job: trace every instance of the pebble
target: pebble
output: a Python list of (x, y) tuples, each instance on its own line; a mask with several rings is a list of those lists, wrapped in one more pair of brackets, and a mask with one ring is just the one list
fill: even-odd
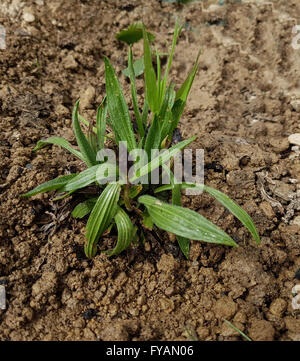
[(68, 54), (70, 55), (67, 55), (65, 59), (63, 60), (63, 64), (64, 68), (68, 70), (69, 69), (73, 70), (77, 68), (78, 64), (75, 59), (73, 55), (72, 54)]
[(26, 168), (30, 170), (31, 170), (35, 167), (31, 164), (29, 163), (25, 165)]
[(80, 99), (80, 104), (83, 109), (88, 109), (92, 108), (92, 104), (95, 97), (96, 91), (94, 87), (92, 86), (90, 86), (81, 94)]
[(173, 300), (164, 298), (160, 298), (159, 302), (160, 302), (161, 309), (167, 312), (167, 313), (171, 313), (174, 309), (175, 308)]
[(269, 143), (270, 141), (270, 144), (273, 148), (276, 153), (278, 153), (286, 151), (289, 147), (289, 141), (287, 139), (277, 138), (270, 138)]
[(30, 23), (34, 22), (35, 21), (35, 17), (32, 13), (28, 12), (26, 12), (23, 14), (23, 18), (25, 22)]
[(5, 310), (6, 308), (6, 291), (4, 286), (0, 285), (0, 308), (1, 310)]
[(204, 340), (209, 336), (210, 332), (209, 328), (207, 327), (200, 326), (197, 330), (197, 333), (200, 341)]
[(235, 314), (237, 310), (237, 306), (234, 301), (230, 298), (226, 296), (224, 296), (224, 297), (218, 300), (215, 305), (214, 309), (216, 317), (222, 319), (220, 318), (224, 318), (228, 320), (232, 318)]
[(256, 320), (254, 321), (253, 321), (248, 331), (250, 338), (254, 341), (273, 341), (274, 339), (275, 334), (275, 330), (272, 324), (272, 323), (269, 322), (265, 320)]
[(272, 219), (275, 217), (275, 214), (272, 207), (268, 202), (265, 201), (261, 203), (260, 206), (259, 206), (266, 216), (267, 218)]
[(278, 298), (273, 301), (270, 306), (270, 311), (274, 316), (281, 317), (285, 311), (287, 307), (287, 303), (284, 299)]
[(92, 340), (96, 339), (96, 335), (95, 334), (90, 328), (85, 328), (83, 332), (84, 334), (84, 338), (88, 340)]
[(55, 114), (60, 117), (65, 117), (69, 116), (70, 113), (68, 107), (67, 109), (64, 105), (60, 104), (58, 105), (57, 106), (55, 110)]
[(300, 226), (300, 216), (296, 216), (291, 223), (291, 224), (295, 225)]
[(290, 103), (292, 107), (296, 112), (300, 112), (300, 99), (294, 99), (296, 100), (292, 100)]
[(172, 296), (173, 295), (175, 290), (174, 289), (174, 288), (170, 286), (171, 287), (167, 287), (165, 291), (166, 296)]
[(293, 133), (295, 134), (291, 134), (288, 138), (289, 143), (295, 145), (300, 146), (300, 133)]

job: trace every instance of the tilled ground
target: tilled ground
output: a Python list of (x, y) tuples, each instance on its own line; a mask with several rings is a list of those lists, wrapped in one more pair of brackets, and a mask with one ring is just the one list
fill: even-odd
[[(201, 340), (234, 340), (242, 338), (223, 321), (229, 320), (254, 340), (300, 340), (300, 313), (292, 308), (292, 288), (298, 282), (293, 277), (300, 264), (300, 173), (299, 148), (287, 140), (291, 134), (300, 133), (300, 51), (292, 48), (292, 29), (300, 17), (299, 1), (224, 1), (224, 5), (217, 6), (218, 1), (203, 1), (184, 6), (156, 1), (98, 1), (94, 0), (44, 1), (3, 0), (0, 5), (0, 24), (6, 28), (6, 50), (0, 50), (0, 284), (5, 285), (7, 296), (7, 310), (0, 312), (0, 340), (183, 340), (194, 338)], [(83, 254), (85, 222), (72, 219), (69, 214), (76, 197), (55, 203), (51, 194), (40, 195), (22, 201), (18, 196), (42, 182), (67, 173), (82, 170), (83, 165), (57, 146), (33, 153), (32, 149), (38, 140), (52, 135), (62, 136), (74, 143), (71, 125), (71, 110), (77, 98), (81, 96), (81, 112), (91, 119), (95, 119), (95, 110), (105, 92), (103, 55), (108, 56), (119, 73), (126, 67), (127, 47), (113, 38), (116, 33), (136, 21), (143, 21), (157, 36), (157, 47), (162, 52), (166, 52), (171, 41), (176, 16), (184, 22), (185, 28), (180, 38), (171, 75), (176, 84), (181, 84), (202, 46), (200, 66), (180, 127), (183, 136), (199, 135), (192, 147), (205, 149), (205, 182), (231, 196), (253, 217), (262, 238), (262, 245), (257, 248), (248, 233), (235, 218), (206, 194), (195, 197), (184, 196), (184, 205), (200, 212), (230, 234), (240, 246), (237, 250), (193, 241), (189, 261), (185, 260), (175, 243), (164, 232), (158, 237), (149, 236), (145, 246), (133, 247), (119, 256), (111, 259), (100, 253), (90, 262)], [(142, 55), (142, 43), (133, 48), (137, 57)], [(121, 77), (125, 92), (129, 96), (129, 84)], [(138, 92), (142, 93), (143, 79), (138, 80)], [(113, 240), (105, 238), (104, 246)]]

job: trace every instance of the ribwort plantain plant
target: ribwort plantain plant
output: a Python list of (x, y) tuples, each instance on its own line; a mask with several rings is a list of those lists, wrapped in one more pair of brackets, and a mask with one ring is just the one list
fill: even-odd
[[(237, 217), (251, 233), (256, 243), (260, 244), (260, 238), (251, 218), (243, 209), (221, 192), (202, 184), (178, 183), (169, 167), (170, 184), (165, 185), (159, 184), (155, 185), (141, 184), (141, 177), (149, 177), (156, 168), (166, 169), (166, 164), (197, 137), (192, 137), (171, 146), (173, 134), (185, 107), (190, 90), (198, 68), (199, 53), (194, 65), (181, 87), (175, 92), (173, 82), (168, 83), (168, 76), (171, 66), (177, 41), (182, 28), (176, 23), (172, 45), (163, 76), (159, 56), (156, 52), (156, 70), (153, 64), (150, 43), (154, 40), (154, 36), (147, 32), (143, 24), (138, 22), (116, 36), (129, 44), (128, 67), (123, 73), (129, 77), (130, 81), (133, 110), (136, 126), (134, 127), (126, 101), (117, 76), (108, 58), (104, 57), (105, 67), (106, 95), (97, 111), (95, 127), (78, 114), (79, 100), (77, 101), (72, 114), (73, 129), (79, 150), (75, 149), (66, 139), (56, 137), (40, 140), (34, 150), (38, 150), (49, 144), (60, 145), (86, 164), (87, 169), (78, 174), (64, 175), (40, 185), (22, 196), (27, 197), (43, 192), (54, 191), (64, 195), (57, 198), (66, 197), (83, 188), (96, 184), (99, 190), (98, 195), (79, 203), (72, 212), (73, 217), (82, 218), (89, 215), (86, 227), (85, 255), (90, 258), (96, 255), (98, 241), (104, 233), (115, 226), (118, 233), (118, 238), (114, 249), (107, 251), (107, 255), (116, 255), (129, 247), (132, 242), (145, 239), (144, 231), (157, 227), (176, 235), (180, 247), (187, 259), (189, 254), (190, 240), (197, 240), (229, 246), (237, 246), (234, 240), (218, 227), (196, 212), (181, 206), (181, 190), (188, 188), (202, 189), (210, 194)], [(140, 167), (136, 158), (133, 174), (124, 174), (117, 165), (109, 161), (107, 157), (98, 155), (104, 148), (106, 139), (112, 140), (117, 148), (126, 141), (128, 153), (141, 148), (148, 157), (148, 161)], [(139, 107), (136, 88), (136, 77), (144, 72), (145, 94), (142, 111)], [(143, 58), (133, 62), (132, 44), (143, 38), (144, 48)], [(172, 191), (172, 203), (170, 204), (155, 196), (164, 191)], [(152, 149), (169, 150), (160, 155), (152, 155)], [(123, 175), (118, 181), (112, 181), (111, 174)], [(82, 125), (88, 125), (89, 129), (87, 135), (83, 131)], [(107, 134), (108, 126), (113, 133)]]

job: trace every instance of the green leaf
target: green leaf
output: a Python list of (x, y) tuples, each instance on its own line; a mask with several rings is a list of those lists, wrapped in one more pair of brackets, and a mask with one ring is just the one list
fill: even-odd
[(98, 149), (100, 150), (104, 148), (104, 144), (106, 128), (106, 123), (107, 111), (108, 107), (107, 105), (107, 101), (106, 96), (103, 101), (97, 110), (96, 125), (97, 134), (99, 147)]
[(57, 145), (62, 147), (64, 148), (83, 161), (85, 161), (85, 159), (83, 155), (78, 151), (74, 149), (71, 145), (66, 139), (58, 137), (51, 137), (45, 140), (41, 140), (37, 142), (37, 146), (35, 147), (33, 151), (36, 151), (40, 149), (49, 144)]
[(180, 26), (178, 21), (176, 21), (173, 38), (171, 51), (169, 56), (168, 61), (167, 67), (163, 78), (161, 86), (162, 88), (161, 92), (161, 96), (163, 99), (165, 92), (165, 91), (167, 84), (167, 80), (168, 76), (171, 66), (173, 59), (173, 58), (175, 51), (175, 47), (180, 34), (182, 30), (182, 26)]
[(191, 71), (187, 77), (183, 84), (177, 92), (176, 94), (176, 98), (175, 100), (181, 99), (184, 102), (186, 102), (187, 98), (194, 80), (195, 76), (197, 72), (199, 63), (199, 59), (201, 52), (201, 50), (199, 50), (195, 63)]
[(157, 116), (158, 115), (154, 115), (154, 118), (149, 129), (146, 139), (144, 149), (146, 152), (148, 156), (148, 160), (152, 159), (151, 158), (151, 150), (154, 149), (160, 149), (161, 140), (161, 136), (160, 123)]
[(99, 238), (102, 234), (109, 226), (117, 211), (117, 203), (119, 199), (121, 186), (117, 183), (112, 183), (108, 184), (98, 199), (91, 213), (87, 223), (86, 229), (87, 231), (86, 236), (85, 253), (87, 257), (92, 258), (96, 254), (97, 248), (96, 248)]
[[(143, 74), (144, 72), (144, 59), (142, 58), (138, 58), (133, 64), (134, 76), (137, 77)], [(130, 76), (130, 71), (128, 66), (127, 68), (122, 71), (123, 75), (129, 78)]]
[(229, 235), (228, 235), (218, 227), (202, 216), (198, 213), (188, 209), (179, 206), (171, 205), (161, 201), (157, 198), (146, 195), (139, 197), (138, 201), (146, 206), (151, 217), (156, 226), (164, 230), (179, 236), (191, 239), (231, 246), (238, 246)]
[(176, 238), (178, 242), (180, 248), (187, 260), (188, 258), (189, 260), (190, 248), (190, 243), (191, 243), (190, 239), (183, 237), (177, 235)]
[(74, 132), (78, 145), (82, 154), (84, 158), (84, 160), (88, 167), (90, 167), (96, 164), (96, 154), (92, 148), (91, 147), (86, 137), (82, 131), (80, 125), (78, 118), (78, 114), (79, 100), (78, 100), (75, 105), (72, 116)]
[[(173, 173), (167, 169), (170, 175), (170, 179), (172, 188), (172, 204), (177, 206), (181, 206), (182, 205), (181, 200), (181, 184), (179, 184), (175, 182), (175, 178)], [(180, 236), (177, 235), (176, 238), (180, 247), (180, 248), (187, 259), (189, 259), (190, 243), (190, 239)]]
[(179, 99), (175, 101), (173, 106), (172, 109), (172, 120), (170, 125), (168, 129), (167, 128), (167, 133), (169, 136), (169, 138), (171, 138), (174, 131), (178, 125), (180, 119), (185, 107), (186, 103), (180, 99)]
[(139, 109), (137, 97), (135, 81), (135, 77), (134, 72), (132, 60), (132, 50), (131, 46), (130, 46), (128, 58), (128, 66), (130, 73), (131, 92), (133, 105), (134, 111), (135, 116), (138, 129), (138, 134), (139, 132), (140, 137), (144, 137), (145, 133), (145, 132), (142, 120)]
[(186, 104), (187, 98), (194, 80), (196, 73), (197, 73), (200, 54), (200, 50), (199, 52), (196, 61), (191, 71), (184, 82), (180, 89), (177, 91), (174, 104), (172, 108), (172, 123), (168, 131), (169, 139), (172, 135), (175, 129), (178, 125), (179, 120), (182, 115), (183, 112)]
[(168, 87), (163, 100), (162, 106), (159, 113), (159, 119), (163, 122), (167, 120), (171, 119), (171, 117), (167, 115), (169, 114), (167, 113), (171, 113), (171, 110), (174, 104), (176, 93), (174, 89), (174, 85), (175, 84), (171, 83), (170, 84)]
[(102, 163), (104, 164), (99, 164), (89, 168), (83, 171), (75, 177), (72, 179), (65, 185), (59, 190), (65, 192), (75, 191), (79, 189), (81, 189), (97, 181), (97, 173), (102, 169), (104, 173), (106, 170), (111, 174), (110, 172), (116, 172), (116, 166), (108, 163)]
[(159, 105), (161, 104), (161, 100), (162, 96), (161, 91), (162, 90), (161, 88), (162, 84), (161, 79), (161, 69), (160, 56), (157, 50), (156, 49), (156, 54), (157, 70), (156, 75), (157, 73), (157, 88), (158, 93)]
[(136, 170), (135, 174), (130, 178), (130, 183), (134, 182), (139, 178), (151, 172), (160, 166), (165, 163), (177, 154), (180, 150), (184, 148), (197, 138), (198, 137), (194, 136), (177, 144), (168, 149), (167, 151), (162, 154), (159, 155), (152, 160), (147, 164), (140, 168)]
[(174, 89), (174, 85), (171, 83), (168, 88), (166, 92), (165, 96), (159, 115), (159, 117), (162, 123), (161, 138), (161, 140), (164, 140), (166, 136), (170, 135), (170, 131), (173, 127), (172, 122), (173, 124), (173, 115), (172, 110), (174, 103), (176, 93), (175, 93)]
[(87, 139), (89, 143), (91, 148), (95, 154), (97, 153), (98, 149), (98, 145), (97, 136), (93, 131), (91, 126), (88, 131), (87, 138)]
[(147, 210), (146, 208), (142, 215), (143, 220), (142, 222), (145, 228), (151, 230), (153, 229), (153, 223), (152, 219), (149, 214)]
[[(194, 188), (198, 188), (202, 189), (210, 194), (232, 213), (235, 217), (239, 219), (244, 226), (248, 229), (257, 244), (260, 244), (260, 238), (256, 228), (251, 218), (245, 210), (244, 210), (236, 203), (223, 193), (210, 187), (204, 185), (198, 184), (182, 183), (182, 189)], [(155, 190), (154, 193), (158, 193), (164, 191), (172, 189), (172, 185), (163, 185)]]
[(74, 209), (72, 212), (72, 216), (75, 218), (83, 218), (91, 212), (98, 198), (91, 198), (79, 204), (74, 208)]
[[(123, 30), (116, 35), (116, 38), (121, 41), (123, 41), (130, 45), (138, 41), (143, 38), (143, 24), (139, 22), (131, 25), (125, 30)], [(147, 32), (148, 38), (149, 36), (149, 41), (153, 42), (155, 40), (155, 36), (149, 32)]]
[(130, 246), (131, 243), (135, 234), (136, 230), (131, 221), (129, 217), (126, 213), (122, 208), (118, 207), (118, 210), (114, 218), (118, 231), (118, 238), (116, 246), (112, 251), (108, 251), (106, 252), (108, 256), (111, 256), (119, 254)]
[(145, 77), (145, 82), (147, 102), (153, 114), (158, 113), (160, 105), (159, 102), (159, 90), (157, 86), (155, 73), (152, 62), (152, 56), (148, 37), (145, 28), (143, 28), (144, 46), (144, 55)]
[(106, 90), (107, 94), (108, 105), (108, 109), (113, 130), (117, 139), (120, 141), (127, 141), (128, 152), (136, 148), (136, 143), (134, 134), (128, 109), (121, 87), (117, 78), (115, 72), (108, 59), (106, 57), (104, 58), (105, 64)]
[(247, 213), (245, 210), (244, 210), (236, 203), (223, 193), (219, 191), (207, 186), (203, 186), (204, 191), (208, 192), (210, 194), (216, 199), (225, 207), (237, 218), (241, 221), (241, 222), (249, 231), (258, 245), (260, 244), (260, 238), (256, 228), (251, 218)]
[(144, 106), (143, 104), (142, 120), (143, 123), (145, 128), (147, 127), (148, 114), (149, 108), (147, 101), (147, 97), (145, 94)]
[(71, 175), (67, 175), (59, 177), (41, 184), (32, 190), (26, 193), (21, 195), (21, 197), (28, 197), (33, 196), (37, 194), (54, 190), (57, 190), (61, 188), (71, 180), (78, 175), (76, 174), (69, 174)]

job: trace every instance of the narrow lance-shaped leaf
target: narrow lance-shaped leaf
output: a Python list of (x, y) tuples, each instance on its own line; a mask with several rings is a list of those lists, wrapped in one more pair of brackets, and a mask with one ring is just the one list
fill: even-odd
[(171, 83), (168, 88), (166, 92), (165, 97), (159, 114), (159, 118), (160, 118), (162, 122), (161, 137), (162, 142), (169, 134), (170, 136), (170, 131), (173, 126), (173, 115), (172, 110), (174, 103), (176, 92), (175, 94), (174, 88), (174, 84)]
[(186, 102), (187, 98), (194, 80), (196, 74), (198, 69), (199, 59), (201, 52), (201, 50), (199, 50), (195, 63), (191, 71), (182, 85), (176, 94), (176, 98), (175, 100), (181, 99), (184, 102)]
[(106, 170), (109, 174), (115, 174), (116, 172), (116, 166), (108, 163), (102, 163), (104, 164), (99, 164), (89, 168), (83, 171), (75, 177), (72, 179), (59, 190), (62, 191), (66, 192), (75, 191), (83, 188), (97, 181), (97, 176), (98, 172), (102, 170), (103, 168), (103, 174)]
[[(174, 174), (166, 167), (168, 172), (169, 172), (172, 189), (172, 204), (175, 205), (180, 206), (182, 205), (181, 200), (181, 184), (176, 183), (175, 180)], [(176, 238), (180, 247), (180, 248), (187, 259), (189, 259), (190, 243), (190, 239), (180, 236), (177, 235)]]
[(87, 257), (91, 258), (95, 255), (97, 248), (96, 248), (99, 238), (102, 234), (109, 226), (112, 220), (116, 213), (117, 209), (117, 203), (119, 199), (120, 193), (120, 185), (117, 183), (108, 184), (98, 199), (91, 213), (86, 226), (87, 231), (86, 236), (85, 253)]
[(167, 89), (159, 114), (159, 119), (163, 122), (165, 121), (167, 117), (167, 113), (170, 112), (174, 104), (176, 93), (174, 90), (174, 84), (172, 83), (171, 82)]
[(175, 101), (172, 110), (173, 121), (169, 131), (169, 137), (171, 137), (173, 133), (173, 132), (177, 126), (186, 104), (187, 98), (194, 80), (196, 74), (198, 69), (198, 65), (200, 54), (200, 50), (199, 52), (196, 61), (191, 71), (182, 85), (176, 94)]
[(149, 107), (147, 101), (147, 96), (145, 95), (144, 105), (143, 106), (142, 117), (142, 121), (144, 125), (145, 129), (147, 126), (148, 115)]
[(134, 112), (138, 129), (138, 134), (139, 132), (140, 137), (144, 137), (145, 133), (145, 132), (141, 116), (139, 109), (137, 97), (135, 81), (135, 77), (133, 65), (132, 54), (132, 47), (130, 46), (128, 58), (128, 65), (130, 77), (131, 89), (132, 100), (133, 104)]
[(160, 128), (161, 128), (159, 120), (157, 115), (154, 115), (154, 118), (149, 129), (145, 142), (144, 149), (146, 152), (148, 156), (148, 160), (152, 159), (151, 158), (151, 150), (156, 149), (160, 149), (161, 137), (161, 132)]
[(104, 148), (104, 143), (106, 127), (106, 123), (107, 111), (108, 107), (107, 105), (107, 101), (106, 97), (105, 97), (101, 105), (98, 107), (97, 112), (96, 122), (96, 126), (98, 141), (98, 145), (99, 145), (98, 149), (100, 150)]
[(54, 190), (57, 190), (61, 188), (71, 180), (78, 175), (76, 174), (69, 174), (71, 175), (67, 175), (59, 177), (41, 184), (32, 190), (26, 193), (21, 195), (21, 197), (28, 197), (33, 196), (37, 194)]
[[(256, 228), (251, 218), (246, 211), (242, 209), (239, 205), (228, 197), (228, 196), (221, 192), (210, 187), (200, 184), (182, 183), (182, 189), (194, 188), (197, 187), (204, 190), (210, 194), (232, 213), (235, 217), (239, 219), (244, 226), (248, 229), (257, 244), (260, 244), (260, 238)], [(163, 185), (155, 190), (155, 194), (156, 193), (172, 189), (172, 185)]]
[(232, 246), (237, 246), (230, 236), (223, 231), (218, 227), (202, 216), (198, 213), (189, 209), (169, 204), (161, 201), (156, 198), (147, 195), (139, 197), (138, 201), (146, 206), (151, 217), (156, 226), (164, 230), (186, 238), (225, 245)]
[(178, 21), (176, 21), (173, 38), (171, 51), (168, 60), (168, 62), (165, 73), (163, 78), (161, 87), (162, 87), (161, 97), (164, 97), (166, 86), (167, 88), (167, 82), (168, 76), (171, 66), (173, 59), (173, 58), (175, 51), (175, 47), (180, 34), (182, 30), (182, 26), (180, 26)]
[(118, 207), (118, 210), (114, 218), (117, 227), (118, 233), (118, 238), (116, 246), (113, 250), (106, 252), (109, 256), (120, 254), (123, 251), (128, 248), (132, 241), (135, 234), (135, 229), (129, 217), (124, 210), (120, 207)]
[(158, 95), (159, 107), (160, 107), (162, 102), (161, 99), (162, 99), (161, 94), (161, 76), (161, 69), (160, 56), (157, 50), (156, 49), (157, 69), (157, 73), (156, 71), (157, 77), (157, 87)]
[(88, 130), (87, 139), (89, 143), (91, 148), (96, 155), (98, 150), (98, 146), (97, 135), (93, 132), (93, 128), (91, 124)]
[(84, 160), (88, 167), (90, 167), (96, 164), (96, 154), (91, 147), (86, 137), (82, 131), (80, 125), (78, 118), (78, 114), (79, 100), (78, 100), (75, 105), (73, 112), (72, 119), (73, 117), (73, 123), (74, 133), (79, 147), (82, 154), (84, 158)]
[(177, 144), (173, 146), (161, 154), (156, 157), (147, 164), (136, 170), (135, 174), (130, 178), (130, 182), (134, 182), (139, 178), (151, 172), (160, 166), (165, 163), (177, 154), (180, 150), (184, 148), (198, 137), (194, 136)]
[(82, 160), (83, 161), (85, 161), (85, 159), (83, 155), (78, 151), (74, 149), (71, 145), (66, 139), (58, 137), (50, 137), (50, 138), (43, 140), (41, 140), (37, 142), (37, 146), (34, 149), (34, 151), (36, 151), (40, 149), (49, 144), (61, 146), (62, 147), (70, 152), (78, 158)]
[(110, 121), (116, 138), (120, 141), (127, 141), (128, 152), (136, 148), (136, 143), (129, 112), (121, 87), (117, 78), (115, 72), (108, 59), (106, 57), (104, 58), (105, 64), (106, 90), (107, 94), (108, 105), (108, 109), (110, 117)]
[(203, 187), (204, 191), (208, 192), (210, 194), (225, 207), (237, 218), (241, 221), (241, 222), (249, 231), (257, 244), (260, 244), (260, 238), (256, 228), (251, 218), (247, 213), (245, 210), (244, 210), (236, 203), (223, 193), (217, 190), (210, 187), (204, 185)]
[(153, 114), (157, 113), (159, 110), (159, 94), (156, 79), (156, 77), (152, 62), (152, 56), (148, 37), (145, 28), (143, 28), (144, 44), (144, 59), (145, 73), (144, 71), (146, 91), (147, 102)]

